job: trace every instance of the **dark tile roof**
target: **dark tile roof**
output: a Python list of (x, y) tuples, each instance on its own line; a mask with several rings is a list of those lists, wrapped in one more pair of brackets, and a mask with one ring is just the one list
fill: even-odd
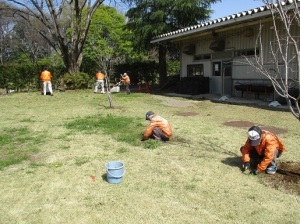
[[(217, 19), (184, 28), (167, 33), (154, 37), (151, 42), (152, 43), (173, 39), (198, 32), (223, 26), (229, 25), (234, 23), (241, 22), (263, 17), (272, 14), (269, 10), (269, 5), (265, 5), (263, 6), (252, 9), (227, 16)], [(293, 2), (291, 1), (293, 0), (287, 0), (287, 3), (283, 2), (280, 3), (283, 5), (289, 4), (289, 1)], [(276, 7), (279, 5), (275, 4), (273, 5)], [(300, 2), (300, 0), (297, 0), (297, 2)]]

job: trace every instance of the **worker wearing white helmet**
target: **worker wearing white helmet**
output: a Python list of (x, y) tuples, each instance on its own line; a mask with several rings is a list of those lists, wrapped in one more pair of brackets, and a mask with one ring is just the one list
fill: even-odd
[(264, 171), (268, 174), (275, 174), (277, 170), (277, 160), (285, 150), (285, 147), (282, 141), (273, 133), (265, 130), (261, 130), (258, 126), (252, 126), (248, 131), (248, 137), (245, 145), (241, 147), (243, 166), (244, 171), (249, 170), (252, 174), (256, 175)]

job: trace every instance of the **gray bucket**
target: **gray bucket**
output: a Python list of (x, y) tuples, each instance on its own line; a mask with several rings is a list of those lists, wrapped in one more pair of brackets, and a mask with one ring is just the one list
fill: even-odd
[(117, 184), (123, 181), (122, 180), (122, 179), (125, 173), (125, 168), (123, 163), (119, 161), (111, 161), (105, 164), (106, 168), (106, 172), (107, 178), (108, 183)]

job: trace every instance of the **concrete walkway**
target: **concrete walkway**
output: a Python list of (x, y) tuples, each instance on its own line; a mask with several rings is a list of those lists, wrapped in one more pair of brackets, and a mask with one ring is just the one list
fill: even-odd
[(169, 93), (165, 93), (164, 95), (174, 97), (181, 97), (196, 100), (209, 100), (213, 102), (220, 103), (225, 103), (239, 105), (245, 105), (257, 107), (267, 109), (272, 109), (276, 110), (289, 111), (289, 109), (287, 105), (280, 105), (277, 101), (267, 102), (262, 100), (256, 99), (249, 99), (236, 97), (224, 96), (222, 97), (218, 95), (212, 94), (189, 95), (185, 94)]

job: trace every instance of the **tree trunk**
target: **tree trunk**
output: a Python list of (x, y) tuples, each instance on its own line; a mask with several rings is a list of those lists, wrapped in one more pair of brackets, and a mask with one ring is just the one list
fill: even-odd
[(82, 60), (74, 58), (73, 60), (71, 59), (67, 68), (68, 68), (68, 72), (72, 74), (78, 73), (80, 72), (80, 68)]
[(161, 87), (166, 81), (167, 76), (166, 59), (166, 45), (164, 45), (160, 44), (159, 47), (159, 79), (160, 83), (159, 83)]
[[(26, 21), (31, 26), (52, 46), (55, 51), (59, 52), (69, 73), (74, 74), (80, 71), (82, 60), (82, 52), (93, 15), (98, 7), (104, 2), (104, 0), (72, 1), (61, 1), (47, 0), (30, 0), (26, 1), (20, 0), (6, 0), (20, 7), (18, 8), (7, 7), (7, 9), (18, 15)], [(43, 26), (37, 26), (33, 22), (32, 18), (39, 20)], [(68, 27), (64, 27), (65, 22), (64, 19), (69, 20)], [(67, 8), (70, 13), (66, 13), (62, 8)]]
[(64, 49), (64, 52), (62, 53), (62, 57), (65, 65), (67, 69), (70, 74), (74, 74), (80, 72), (80, 68), (82, 63), (83, 56), (82, 52), (81, 54), (80, 52), (78, 56), (73, 50), (69, 50), (67, 46), (63, 46), (60, 48)]

